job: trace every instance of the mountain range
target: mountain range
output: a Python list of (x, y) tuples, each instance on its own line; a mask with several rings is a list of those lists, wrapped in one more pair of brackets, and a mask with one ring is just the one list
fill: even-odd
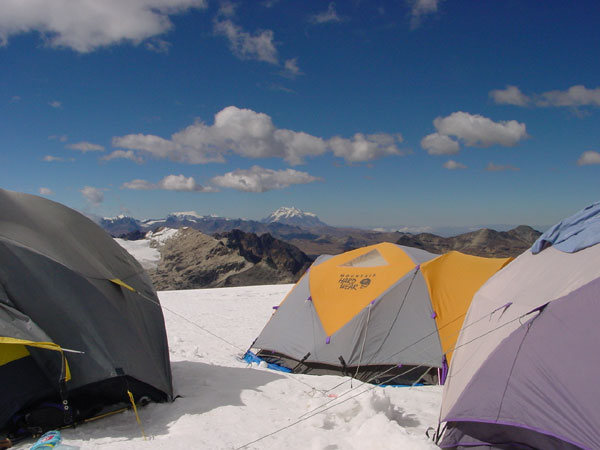
[(100, 225), (113, 236), (128, 239), (139, 239), (147, 232), (161, 227), (176, 228), (188, 227), (210, 235), (238, 230), (260, 236), (267, 233), (276, 239), (292, 244), (313, 259), (322, 254), (336, 254), (384, 241), (421, 248), (434, 253), (441, 253), (452, 250), (483, 256), (515, 256), (529, 247), (541, 233), (528, 226), (522, 225), (507, 231), (498, 231), (487, 228), (447, 237), (438, 236), (432, 233), (420, 233), (416, 234), (398, 231), (381, 231), (329, 226), (323, 222), (313, 213), (307, 213), (292, 207), (282, 207), (261, 221), (227, 218), (211, 215), (200, 215), (193, 211), (173, 213), (162, 219), (139, 220), (126, 216), (120, 216), (113, 218), (104, 218), (99, 221)]
[(140, 221), (123, 215), (112, 219), (102, 219), (100, 223), (113, 236), (129, 240), (147, 239), (146, 232), (161, 229), (179, 229), (174, 236), (156, 246), (161, 254), (156, 268), (148, 271), (157, 289), (164, 290), (268, 284), (295, 283), (319, 254), (337, 254), (357, 248), (382, 242), (389, 242), (422, 249), (438, 255), (453, 250), (473, 255), (491, 257), (514, 257), (527, 250), (542, 233), (529, 226), (522, 225), (507, 231), (498, 231), (486, 228), (449, 237), (444, 237), (429, 233), (413, 234), (399, 231), (391, 232), (331, 227), (319, 220), (316, 215), (303, 212), (295, 208), (281, 208), (261, 221), (230, 219), (213, 216), (201, 216), (192, 211), (169, 214), (165, 219)]

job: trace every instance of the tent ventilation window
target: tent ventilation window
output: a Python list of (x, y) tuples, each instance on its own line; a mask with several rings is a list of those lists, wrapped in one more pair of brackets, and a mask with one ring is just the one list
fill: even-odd
[(388, 265), (387, 261), (376, 248), (367, 253), (359, 256), (345, 263), (340, 265), (340, 267), (371, 267)]

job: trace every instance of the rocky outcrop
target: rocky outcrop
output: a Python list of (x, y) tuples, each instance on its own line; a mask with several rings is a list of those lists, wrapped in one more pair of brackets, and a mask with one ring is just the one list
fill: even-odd
[(509, 231), (501, 232), (485, 228), (472, 232), (446, 238), (428, 233), (423, 233), (415, 235), (407, 234), (400, 237), (396, 242), (397, 244), (420, 248), (427, 251), (440, 254), (453, 250), (472, 255), (490, 257), (515, 257), (531, 247), (541, 233), (528, 226), (522, 225)]
[(161, 259), (156, 270), (150, 274), (156, 290), (171, 290), (234, 286), (295, 283), (312, 262), (305, 254), (291, 245), (278, 240), (267, 234), (259, 236), (237, 230), (210, 236), (190, 228), (180, 229), (176, 237), (168, 240), (159, 248)]

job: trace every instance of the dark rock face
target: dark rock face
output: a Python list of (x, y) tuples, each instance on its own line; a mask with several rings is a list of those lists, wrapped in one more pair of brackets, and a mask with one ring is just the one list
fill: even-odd
[(190, 228), (180, 230), (176, 237), (169, 239), (160, 249), (161, 259), (156, 270), (150, 274), (156, 290), (170, 290), (235, 286), (294, 283), (299, 279), (312, 262), (306, 255), (293, 246), (278, 240), (267, 234), (259, 236), (237, 230), (218, 234), (212, 237)]
[(415, 235), (405, 234), (396, 241), (397, 244), (420, 248), (427, 251), (440, 254), (453, 250), (472, 255), (490, 257), (515, 257), (531, 247), (541, 233), (528, 226), (522, 225), (509, 231), (501, 232), (489, 229), (482, 229), (452, 237), (446, 238), (427, 233), (423, 233)]
[(122, 234), (116, 237), (126, 240), (131, 240), (131, 241), (144, 239), (146, 233), (140, 230), (134, 230), (127, 233)]

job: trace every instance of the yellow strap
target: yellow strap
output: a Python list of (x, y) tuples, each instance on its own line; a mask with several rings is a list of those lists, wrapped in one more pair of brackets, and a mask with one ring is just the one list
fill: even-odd
[(134, 400), (133, 394), (128, 390), (127, 392), (133, 408), (136, 418), (137, 422), (140, 427), (144, 440), (147, 440), (142, 423), (138, 414), (137, 407)]
[(121, 280), (117, 278), (113, 279), (108, 280), (129, 290), (133, 292), (136, 292), (136, 290), (132, 287)]
[(71, 378), (70, 369), (62, 348), (58, 345), (52, 342), (38, 342), (7, 337), (0, 337), (0, 344), (5, 344), (22, 345), (60, 352), (64, 363), (65, 371), (65, 381), (69, 381)]

